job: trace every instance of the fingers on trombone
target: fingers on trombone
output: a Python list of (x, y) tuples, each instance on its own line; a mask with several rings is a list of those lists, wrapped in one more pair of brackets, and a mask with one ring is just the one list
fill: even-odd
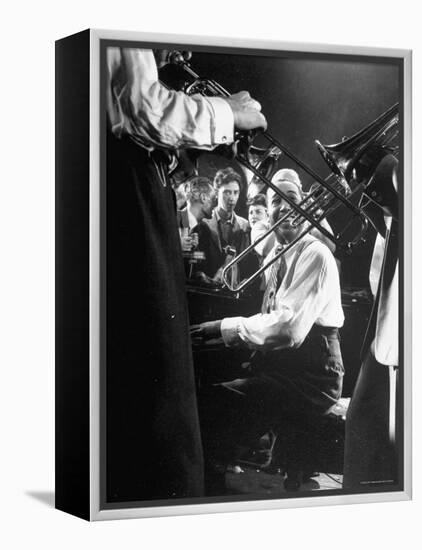
[(251, 97), (250, 93), (247, 91), (243, 90), (233, 95), (232, 97), (243, 103), (245, 108), (252, 109), (259, 111), (261, 110), (261, 105), (258, 101)]
[(268, 125), (267, 122), (267, 121), (264, 115), (258, 111), (257, 114), (258, 121), (256, 126), (257, 128), (261, 128), (264, 132), (266, 130)]
[(261, 105), (258, 101), (251, 98), (248, 102), (248, 108), (253, 109), (259, 111), (261, 111)]
[(251, 97), (248, 91), (242, 90), (235, 94), (232, 94), (240, 100), (243, 101), (247, 101), (252, 98)]

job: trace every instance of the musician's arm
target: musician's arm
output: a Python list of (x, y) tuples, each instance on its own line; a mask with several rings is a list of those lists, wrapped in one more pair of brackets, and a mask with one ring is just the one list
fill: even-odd
[(235, 118), (230, 104), (222, 98), (206, 98), (200, 95), (191, 96), (168, 89), (159, 82), (156, 65), (152, 51), (135, 48), (108, 48), (107, 59), (110, 84), (108, 101), (110, 117), (112, 121), (112, 131), (117, 135), (128, 134), (136, 141), (149, 148), (157, 146), (168, 148), (193, 147), (212, 149), (217, 145), (232, 142)]

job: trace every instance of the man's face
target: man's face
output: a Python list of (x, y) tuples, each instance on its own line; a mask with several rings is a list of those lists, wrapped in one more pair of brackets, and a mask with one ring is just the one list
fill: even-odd
[[(270, 221), (271, 225), (293, 210), (292, 208), (288, 203), (277, 194), (271, 190), (269, 190), (268, 197)], [(302, 229), (302, 226), (296, 227), (292, 226), (292, 215), (285, 219), (275, 230), (275, 234), (278, 241), (283, 243), (292, 241), (299, 233)], [(283, 181), (274, 183), (280, 190), (296, 204), (300, 203), (302, 199), (301, 193), (298, 187), (294, 184), (290, 182)], [(294, 210), (293, 212), (293, 217), (295, 217)]]
[(223, 184), (218, 190), (218, 207), (223, 209), (228, 212), (233, 212), (239, 199), (240, 189), (239, 183), (237, 181), (234, 181)]
[(204, 215), (205, 218), (209, 219), (212, 217), (212, 213), (214, 206), (215, 208), (216, 200), (216, 193), (214, 189), (209, 193), (203, 193), (202, 198), (202, 211)]
[(268, 214), (267, 210), (264, 206), (260, 205), (251, 205), (249, 208), (248, 219), (251, 226), (255, 225), (258, 222), (267, 222), (268, 220)]

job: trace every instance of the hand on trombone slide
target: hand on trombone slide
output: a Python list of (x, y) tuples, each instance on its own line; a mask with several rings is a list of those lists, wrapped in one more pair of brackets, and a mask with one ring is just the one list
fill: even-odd
[(249, 130), (258, 129), (266, 130), (267, 126), (267, 122), (265, 117), (261, 112), (261, 106), (259, 102), (253, 99), (247, 91), (241, 91), (225, 98), (229, 104), (233, 112), (234, 118), (234, 125), (236, 129), (245, 131)]

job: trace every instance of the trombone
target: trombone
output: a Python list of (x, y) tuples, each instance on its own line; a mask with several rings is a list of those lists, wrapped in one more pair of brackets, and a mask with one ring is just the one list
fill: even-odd
[[(295, 206), (304, 209), (313, 216), (316, 223), (308, 224), (301, 233), (288, 244), (284, 246), (282, 250), (277, 253), (248, 278), (244, 279), (238, 286), (234, 286), (228, 278), (229, 273), (232, 268), (239, 263), (264, 240), (268, 237), (288, 218), (293, 218), (290, 222), (293, 227), (297, 227), (306, 223), (306, 220), (297, 212), (293, 215), (291, 210), (278, 219), (273, 225), (233, 259), (223, 270), (222, 277), (224, 283), (229, 290), (236, 293), (239, 293), (252, 283), (282, 255), (287, 252), (299, 241), (339, 206), (335, 199), (322, 192), (319, 186), (304, 197), (302, 201)], [(346, 183), (339, 183), (339, 178), (336, 185), (341, 185), (345, 188), (349, 198), (361, 190), (361, 187), (357, 188), (352, 192)], [(358, 237), (348, 244), (350, 248), (356, 244), (362, 237), (361, 231)], [(334, 243), (340, 236), (334, 236), (329, 233), (331, 239)], [(365, 216), (363, 220), (366, 229), (367, 220)], [(343, 232), (347, 229), (348, 225), (343, 228)]]
[[(396, 103), (370, 124), (351, 137), (333, 145), (323, 145), (316, 140), (317, 147), (333, 173), (325, 180), (268, 132), (259, 133), (269, 142), (269, 147), (278, 149), (313, 178), (318, 186), (312, 191), (298, 204), (276, 187), (266, 175), (249, 160), (248, 153), (256, 133), (246, 132), (236, 134), (236, 160), (251, 172), (285, 201), (292, 209), (280, 219), (251, 245), (237, 256), (224, 268), (222, 277), (225, 285), (232, 292), (239, 293), (256, 279), (281, 255), (285, 253), (314, 227), (337, 246), (345, 247), (349, 251), (362, 240), (368, 226), (368, 220), (363, 210), (354, 204), (350, 199), (365, 188), (371, 178), (375, 166), (384, 155), (397, 150), (389, 144), (397, 137), (398, 105)], [(259, 269), (250, 277), (236, 286), (229, 281), (228, 273), (236, 265), (260, 243), (266, 238), (286, 219), (295, 212), (294, 224), (299, 225), (309, 222), (309, 226), (274, 258)], [(189, 95), (196, 93), (206, 96), (230, 97), (230, 93), (216, 81), (200, 77), (192, 68), (180, 52), (176, 51), (169, 56), (172, 63), (179, 66), (194, 80), (185, 86), (184, 91)], [(353, 215), (340, 233), (334, 237), (320, 222), (335, 211), (342, 203)], [(341, 240), (346, 230), (355, 217), (359, 220), (360, 227), (353, 239), (345, 243)], [(355, 185), (353, 192), (348, 184), (353, 181)], [(335, 178), (334, 185), (328, 182), (331, 177)]]

